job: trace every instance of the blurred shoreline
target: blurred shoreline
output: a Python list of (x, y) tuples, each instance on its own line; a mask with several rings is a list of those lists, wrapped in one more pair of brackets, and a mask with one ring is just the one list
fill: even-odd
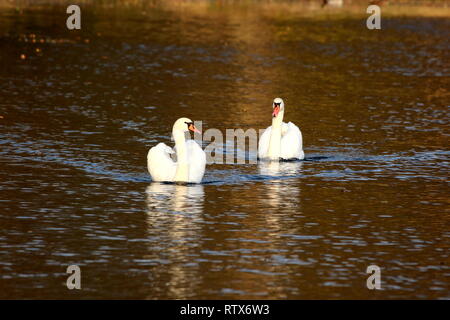
[(20, 12), (24, 10), (37, 10), (52, 7), (66, 6), (71, 4), (102, 9), (140, 9), (145, 11), (146, 8), (158, 8), (171, 11), (187, 11), (197, 13), (220, 11), (225, 11), (229, 8), (240, 8), (265, 13), (286, 14), (286, 16), (297, 15), (308, 15), (320, 13), (338, 12), (342, 13), (366, 15), (366, 8), (371, 4), (376, 4), (382, 7), (383, 14), (390, 16), (425, 16), (446, 17), (450, 16), (450, 0), (418, 0), (414, 1), (408, 0), (305, 0), (301, 1), (277, 0), (218, 0), (214, 1), (208, 0), (98, 0), (79, 0), (75, 2), (67, 0), (0, 0), (0, 9), (12, 9)]

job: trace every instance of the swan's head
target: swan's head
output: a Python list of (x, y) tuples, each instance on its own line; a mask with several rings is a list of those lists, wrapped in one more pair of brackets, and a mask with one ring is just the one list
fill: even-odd
[(179, 119), (174, 123), (172, 132), (178, 131), (185, 132), (191, 131), (194, 132), (201, 133), (194, 125), (193, 121), (188, 118), (187, 118), (184, 117)]
[(273, 117), (277, 117), (280, 111), (283, 112), (284, 112), (284, 103), (282, 99), (280, 98), (275, 98), (273, 102), (273, 111), (272, 115)]

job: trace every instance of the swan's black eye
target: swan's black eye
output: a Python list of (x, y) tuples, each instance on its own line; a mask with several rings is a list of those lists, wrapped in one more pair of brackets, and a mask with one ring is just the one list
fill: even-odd
[(188, 128), (192, 125), (193, 125), (193, 122), (184, 122), (187, 124)]

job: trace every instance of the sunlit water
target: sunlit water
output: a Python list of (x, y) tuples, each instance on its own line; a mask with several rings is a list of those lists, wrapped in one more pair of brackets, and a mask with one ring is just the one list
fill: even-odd
[[(192, 12), (159, 10), (83, 11), (83, 30), (69, 32), (64, 26), (65, 8), (32, 11), (0, 10), (0, 177), (0, 298), (131, 298), (162, 299), (260, 298), (264, 299), (335, 298), (450, 298), (449, 242), (450, 238), (449, 175), (449, 19), (384, 17), (382, 31), (366, 30), (364, 16), (342, 15), (294, 17), (282, 15), (268, 15), (246, 8)], [(285, 120), (294, 122), (302, 129), (306, 159), (300, 162), (208, 165), (202, 185), (184, 185), (152, 183), (146, 168), (147, 149), (161, 141), (171, 145), (170, 134), (173, 122), (183, 115), (203, 122), (203, 129), (264, 128), (271, 124), (271, 99), (281, 95), (286, 103)], [(65, 268), (74, 263), (82, 269), (82, 290), (67, 290)], [(378, 264), (382, 273), (382, 291), (366, 289), (366, 267)]]

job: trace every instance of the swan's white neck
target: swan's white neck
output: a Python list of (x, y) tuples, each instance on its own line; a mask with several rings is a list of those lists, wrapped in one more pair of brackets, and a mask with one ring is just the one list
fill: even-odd
[(268, 157), (272, 160), (279, 160), (281, 153), (281, 139), (282, 125), (284, 113), (284, 110), (280, 110), (277, 116), (272, 118), (272, 125), (271, 134), (269, 142)]
[(188, 160), (186, 144), (184, 131), (176, 130), (172, 132), (175, 142), (177, 158), (177, 167), (174, 179), (175, 182), (187, 182), (189, 177), (188, 164)]

